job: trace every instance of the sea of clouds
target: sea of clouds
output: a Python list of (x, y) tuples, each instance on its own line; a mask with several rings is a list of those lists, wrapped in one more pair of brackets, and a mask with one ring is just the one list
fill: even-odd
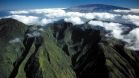
[[(120, 39), (129, 43), (129, 44), (125, 46), (135, 50), (139, 50), (139, 16), (139, 9), (121, 10), (113, 10), (113, 12), (91, 12), (87, 13), (75, 12), (68, 12), (63, 8), (50, 8), (46, 9), (37, 9), (25, 10), (9, 11), (10, 15), (9, 16), (5, 16), (2, 18), (12, 18), (29, 25), (33, 25), (34, 24), (44, 26), (48, 26), (46, 25), (55, 21), (57, 21), (61, 19), (64, 19), (64, 21), (73, 23), (75, 25), (83, 24), (87, 22), (92, 26), (99, 26), (104, 28), (112, 32), (110, 34), (114, 37), (118, 39)], [(130, 24), (136, 27), (127, 34), (122, 35), (124, 27), (123, 23), (124, 24)], [(94, 19), (96, 20), (91, 20)], [(107, 22), (108, 21), (110, 22)], [(125, 27), (126, 29), (126, 26)]]

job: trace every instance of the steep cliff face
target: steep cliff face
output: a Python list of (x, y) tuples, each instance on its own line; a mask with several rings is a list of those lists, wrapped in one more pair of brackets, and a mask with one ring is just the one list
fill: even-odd
[(11, 74), (10, 73), (13, 69), (13, 64), (18, 57), (20, 56), (21, 52), (21, 47), (23, 46), (22, 42), (21, 42), (24, 37), (24, 34), (27, 29), (27, 26), (24, 24), (15, 20), (11, 19), (1, 19), (0, 22), (0, 78), (9, 78), (7, 77)]
[[(53, 42), (54, 40), (50, 39), (53, 37), (50, 34), (46, 33), (43, 35), (44, 34), (37, 31), (39, 30), (28, 30), (25, 36), (26, 36), (23, 42), (25, 47), (23, 53), (19, 59), (18, 58), (16, 62), (15, 68), (12, 73), (11, 72), (10, 78), (43, 78), (66, 78), (64, 77), (71, 78), (75, 78), (75, 75), (73, 71), (70, 66), (70, 60), (58, 46)], [(14, 72), (17, 71), (18, 69), (18, 72)], [(13, 75), (16, 74), (15, 76)]]
[(137, 78), (139, 77), (138, 74), (139, 73), (138, 62), (136, 53), (124, 47), (124, 42), (117, 40), (113, 38), (108, 38), (104, 37), (104, 33), (98, 30), (94, 29), (90, 29), (89, 25), (87, 28), (79, 26), (72, 26), (72, 24), (70, 23), (62, 23), (60, 24), (54, 24), (52, 28), (52, 29), (54, 32), (53, 34), (55, 38), (56, 38), (59, 46), (63, 49), (65, 53), (71, 57), (73, 68), (76, 73), (77, 77), (78, 78)]
[[(5, 41), (0, 41), (0, 43), (2, 43), (0, 47), (0, 52), (2, 57), (0, 57), (0, 70), (1, 68), (0, 74), (0, 78), (75, 78), (76, 76), (74, 72), (71, 67), (72, 66), (71, 63), (70, 59), (62, 50), (62, 49), (57, 46), (53, 37), (50, 32), (41, 32), (39, 29), (39, 27), (29, 26), (23, 24), (15, 20), (11, 19), (2, 19), (1, 21), (2, 23), (0, 27), (1, 27), (1, 31), (2, 31), (0, 35), (2, 36), (0, 39)], [(5, 23), (2, 22), (4, 21)], [(11, 22), (13, 23), (8, 23)]]
[[(91, 27), (83, 25), (79, 26), (74, 26), (70, 23), (62, 22), (58, 22), (51, 24), (50, 24), (46, 27), (40, 28), (42, 27), (32, 26), (28, 26), (21, 23), (15, 20), (11, 19), (4, 19), (9, 21), (6, 26), (2, 23), (0, 26), (0, 30), (3, 31), (2, 27), (10, 27), (10, 24), (11, 25), (13, 30), (7, 30), (9, 32), (6, 33), (0, 33), (0, 36), (4, 36), (0, 38), (0, 39), (5, 41), (0, 41), (0, 54), (0, 78), (138, 78), (139, 71), (138, 64), (138, 57), (137, 57), (135, 52), (124, 48), (124, 43), (120, 41), (113, 38), (107, 38), (104, 36), (104, 32), (100, 32), (102, 31), (96, 29), (92, 29)], [(15, 22), (15, 24), (13, 23), (8, 24), (11, 20)], [(7, 34), (8, 36), (3, 37), (5, 36), (2, 34)], [(15, 29), (14, 25), (18, 27)], [(11, 31), (15, 33), (7, 33), (10, 32), (11, 32)], [(3, 20), (1, 21), (0, 19), (0, 22), (3, 22)], [(8, 40), (4, 40), (7, 39), (8, 37)], [(19, 25), (20, 27), (17, 26)], [(17, 33), (19, 34), (14, 34)]]

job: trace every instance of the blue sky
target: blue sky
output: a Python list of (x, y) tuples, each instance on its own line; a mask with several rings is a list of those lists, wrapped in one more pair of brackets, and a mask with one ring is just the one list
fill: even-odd
[(96, 4), (107, 4), (119, 6), (133, 8), (139, 8), (139, 0), (0, 0), (0, 10), (10, 10), (25, 9), (40, 8), (66, 8), (72, 6), (74, 6), (82, 4), (91, 4), (89, 3)]

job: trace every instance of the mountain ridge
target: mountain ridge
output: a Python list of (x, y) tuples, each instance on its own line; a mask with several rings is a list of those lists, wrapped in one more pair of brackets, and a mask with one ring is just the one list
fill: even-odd
[[(56, 22), (50, 24), (46, 27), (42, 27), (43, 31), (39, 31), (40, 27), (26, 25), (28, 29), (22, 29), (25, 31), (21, 32), (19, 31), (15, 33), (19, 33), (20, 34), (25, 33), (22, 35), (23, 39), (21, 42), (15, 43), (10, 43), (7, 41), (3, 43), (7, 44), (8, 43), (9, 44), (2, 48), (0, 46), (0, 71), (0, 78), (93, 78), (121, 78), (119, 77), (126, 78), (138, 78), (139, 70), (139, 63), (137, 54), (133, 51), (125, 48), (123, 42), (114, 38), (108, 38), (104, 36), (104, 33), (99, 30), (93, 29), (88, 26), (85, 25), (87, 24), (82, 25), (87, 27), (74, 26), (72, 23), (64, 22)], [(9, 34), (10, 35), (15, 35), (12, 37), (16, 37), (17, 35), (13, 33)], [(8, 25), (9, 21), (7, 24), (9, 27), (11, 23)], [(19, 23), (17, 20), (15, 23)], [(21, 29), (23, 28), (18, 28)]]
[(128, 10), (130, 9), (128, 8), (126, 8), (118, 6), (111, 5), (105, 4), (83, 4), (85, 5), (81, 4), (83, 5), (73, 6), (75, 7), (84, 8), (95, 7), (93, 6), (100, 7), (104, 6), (109, 7), (113, 7), (121, 9), (124, 9), (125, 11), (125, 9)]

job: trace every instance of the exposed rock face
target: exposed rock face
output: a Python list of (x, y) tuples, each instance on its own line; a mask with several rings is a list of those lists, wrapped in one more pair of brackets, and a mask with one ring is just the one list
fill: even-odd
[[(137, 54), (133, 51), (124, 48), (124, 43), (120, 41), (113, 38), (107, 38), (103, 35), (104, 33), (99, 30), (90, 28), (89, 26), (85, 27), (78, 26), (74, 26), (70, 23), (61, 22), (58, 22), (51, 24), (46, 28), (44, 28), (44, 31), (39, 31), (39, 27), (30, 26), (27, 30), (27, 26), (19, 27), (23, 30), (16, 31), (13, 33), (8, 34), (9, 38), (5, 42), (1, 41), (0, 41), (5, 46), (0, 45), (0, 78), (138, 78), (139, 70), (138, 58)], [(18, 36), (22, 37), (21, 42), (13, 43), (9, 43), (9, 40), (13, 39), (14, 37), (18, 37)], [(20, 25), (18, 21), (10, 19), (4, 19), (9, 21), (12, 21), (11, 20), (16, 22), (19, 26), (25, 24), (20, 23)], [(12, 29), (15, 28), (13, 23), (8, 24), (8, 22), (6, 23), (6, 27), (8, 27), (12, 24)], [(1, 25), (0, 26), (1, 28), (3, 25), (3, 20), (0, 20)], [(1, 40), (3, 40), (8, 37), (0, 37)], [(0, 36), (2, 36), (7, 33), (0, 33)], [(1, 32), (2, 31), (4, 30), (0, 28)], [(6, 30), (9, 32), (12, 30)], [(14, 34), (18, 32), (18, 35)]]
[(138, 66), (138, 61), (137, 59), (138, 57), (135, 52), (132, 51), (125, 48), (124, 46), (124, 42), (117, 40), (113, 38), (106, 38), (103, 36), (103, 32), (100, 31), (95, 29), (86, 28), (82, 28), (78, 26), (72, 26), (72, 24), (70, 23), (63, 23), (60, 25), (54, 24), (54, 27), (53, 25), (52, 30), (54, 30), (54, 32), (53, 34), (57, 40), (57, 41), (61, 48), (63, 48), (64, 52), (71, 57), (72, 61), (73, 68), (76, 73), (77, 77), (78, 78), (138, 78), (139, 69)]

